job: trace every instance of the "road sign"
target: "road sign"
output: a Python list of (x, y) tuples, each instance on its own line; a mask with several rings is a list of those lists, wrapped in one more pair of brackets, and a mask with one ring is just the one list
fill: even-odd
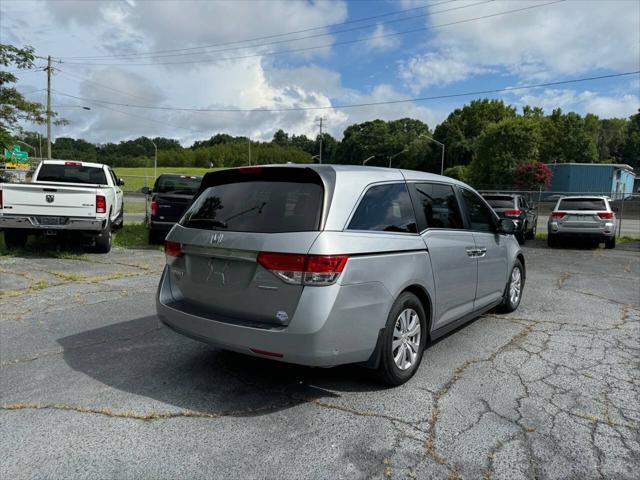
[(11, 150), (4, 149), (4, 155), (7, 160), (11, 160), (18, 163), (27, 163), (28, 159), (28, 152), (22, 151), (19, 145), (13, 145)]

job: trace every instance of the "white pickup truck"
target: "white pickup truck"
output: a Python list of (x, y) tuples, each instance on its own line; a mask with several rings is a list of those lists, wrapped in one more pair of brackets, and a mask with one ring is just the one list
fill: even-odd
[(0, 183), (0, 231), (4, 231), (4, 237), (7, 248), (20, 248), (26, 244), (28, 235), (39, 234), (59, 236), (75, 234), (90, 239), (95, 251), (101, 253), (109, 253), (112, 243), (112, 231), (121, 228), (123, 224), (123, 193), (121, 187), (125, 182), (117, 178), (110, 167), (102, 164), (73, 161), (50, 160), (41, 162), (33, 174), (31, 183)]

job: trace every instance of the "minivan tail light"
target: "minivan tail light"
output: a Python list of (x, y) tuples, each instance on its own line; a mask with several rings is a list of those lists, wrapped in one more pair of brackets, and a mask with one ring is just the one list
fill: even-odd
[(521, 214), (522, 213), (520, 209), (510, 209), (504, 211), (505, 216), (512, 217), (519, 217)]
[(604, 219), (611, 219), (615, 217), (615, 213), (613, 212), (603, 211), (605, 212), (598, 212), (597, 214), (599, 218)]
[(165, 241), (164, 246), (164, 252), (166, 256), (171, 257), (182, 257), (184, 253), (183, 252), (181, 243), (170, 241)]
[(150, 207), (151, 216), (156, 216), (157, 214), (158, 207), (156, 198), (155, 196), (151, 198)]
[(562, 211), (555, 211), (551, 213), (552, 218), (563, 218), (566, 214), (566, 212)]
[(101, 195), (96, 195), (96, 213), (106, 213), (106, 197)]
[(299, 284), (313, 286), (321, 286), (333, 284), (337, 279), (347, 263), (348, 255), (310, 255), (269, 252), (260, 252), (257, 257), (257, 262), (285, 282), (291, 284)]

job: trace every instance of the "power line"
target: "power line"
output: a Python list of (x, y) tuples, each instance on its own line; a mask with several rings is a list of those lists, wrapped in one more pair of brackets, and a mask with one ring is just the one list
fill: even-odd
[(191, 47), (176, 49), (151, 51), (138, 53), (95, 56), (75, 56), (59, 57), (65, 59), (95, 59), (116, 58), (146, 56), (153, 56), (159, 54), (190, 51), (252, 42), (262, 40), (267, 40), (296, 34), (336, 27), (338, 26), (362, 22), (424, 9), (430, 7), (438, 6), (443, 4), (452, 3), (458, 0), (448, 0), (417, 7), (395, 11), (386, 13), (338, 23), (330, 24), (282, 33), (250, 38), (243, 40), (231, 41), (195, 47)]
[(337, 46), (357, 43), (415, 33), (450, 26), (463, 24), (471, 22), (534, 9), (542, 7), (565, 2), (567, 0), (555, 0), (550, 2), (505, 11), (442, 24), (422, 27), (403, 31), (377, 35), (314, 46), (285, 50), (238, 56), (226, 57), (215, 59), (207, 59), (170, 62), (135, 63), (131, 62), (127, 63), (100, 63), (78, 62), (63, 62), (67, 65), (104, 66), (143, 66), (176, 65), (202, 63), (213, 63), (224, 61), (269, 56), (273, 56), (320, 49)]
[(614, 78), (639, 74), (640, 70), (636, 71), (558, 81), (518, 86), (455, 93), (431, 96), (382, 101), (329, 106), (307, 107), (261, 108), (234, 109), (224, 108), (200, 108), (170, 107), (130, 104), (113, 102), (97, 99), (84, 98), (61, 92), (55, 92), (63, 96), (80, 100), (102, 104), (121, 106), (131, 108), (137, 108), (153, 110), (202, 112), (277, 112), (298, 111), (331, 110), (353, 108), (426, 101), (453, 98), (467, 96), (475, 96), (522, 90), (555, 86), (576, 83)]
[[(146, 55), (140, 54), (133, 60), (146, 59), (152, 59), (199, 55), (205, 55), (230, 51), (235, 51), (242, 48), (248, 48), (263, 47), (275, 45), (328, 36), (376, 27), (378, 25), (386, 25), (399, 22), (409, 21), (424, 17), (473, 7), (497, 1), (495, 0), (483, 0), (483, 1), (428, 13), (421, 14), (419, 15), (359, 26), (348, 29), (322, 33), (295, 38), (290, 38), (266, 43), (262, 43), (251, 45), (241, 45), (237, 47), (226, 48), (194, 52), (173, 53), (161, 55)], [(456, 0), (449, 0), (445, 2), (440, 3), (449, 3)], [(207, 47), (197, 47), (200, 48), (209, 48)], [(131, 58), (131, 54), (127, 57)], [(109, 58), (115, 58), (115, 56)]]

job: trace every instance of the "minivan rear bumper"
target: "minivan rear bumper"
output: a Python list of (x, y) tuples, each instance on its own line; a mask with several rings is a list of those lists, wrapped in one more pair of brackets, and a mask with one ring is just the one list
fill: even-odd
[(159, 287), (156, 301), (158, 317), (163, 324), (178, 333), (220, 348), (259, 357), (308, 366), (326, 367), (367, 361), (375, 349), (379, 331), (384, 325), (393, 299), (381, 283), (375, 282), (353, 285), (335, 285), (322, 287), (306, 287), (293, 317), (287, 326), (269, 326), (259, 327), (219, 320), (212, 315), (198, 316), (180, 309), (180, 303), (172, 297), (170, 283), (170, 267), (165, 267)]

